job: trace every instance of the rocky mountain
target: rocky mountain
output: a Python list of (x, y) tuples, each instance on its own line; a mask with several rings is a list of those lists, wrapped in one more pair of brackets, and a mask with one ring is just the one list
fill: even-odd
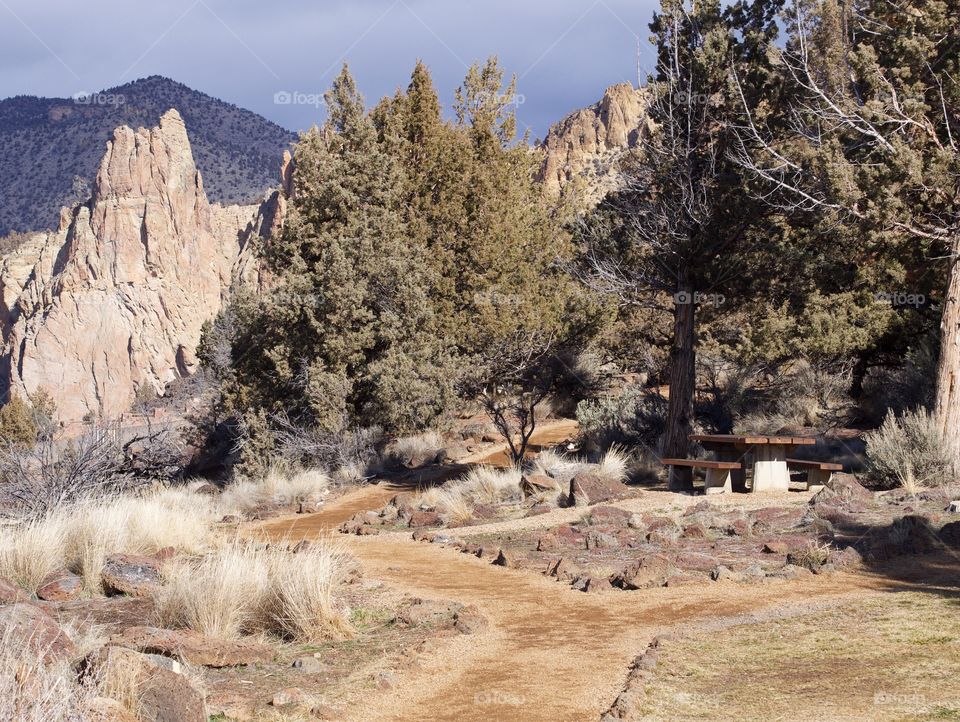
[(610, 87), (597, 104), (571, 113), (551, 128), (542, 144), (546, 156), (539, 175), (546, 194), (552, 197), (571, 196), (577, 205), (586, 206), (594, 205), (619, 184), (619, 161), (630, 148), (635, 147), (642, 133), (648, 130), (648, 119), (646, 114), (647, 91), (625, 83)]
[(168, 382), (191, 374), (196, 368), (195, 353), (203, 322), (217, 314), (230, 287), (239, 277), (257, 284), (258, 267), (249, 242), (255, 236), (268, 237), (283, 220), (284, 195), (276, 190), (260, 205), (222, 207), (208, 202), (203, 178), (194, 159), (187, 126), (177, 110), (168, 110), (153, 129), (116, 128), (94, 176), (89, 200), (62, 210), (57, 230), (29, 236), (0, 266), (0, 318), (4, 341), (2, 387), (23, 397), (42, 386), (55, 395), (61, 422), (78, 421), (89, 415), (113, 417), (127, 410), (138, 391), (148, 386), (161, 393)]
[(295, 140), (295, 135), (254, 113), (216, 99), (165, 78), (154, 76), (87, 96), (72, 99), (42, 98), (21, 96), (0, 101), (0, 237), (12, 231), (36, 231), (56, 227), (60, 207), (84, 200), (95, 177), (105, 144), (118, 126), (155, 127), (168, 108), (177, 108), (186, 123), (188, 136), (210, 200), (222, 204), (247, 204), (261, 200), (265, 190), (275, 185), (277, 168), (284, 150)]

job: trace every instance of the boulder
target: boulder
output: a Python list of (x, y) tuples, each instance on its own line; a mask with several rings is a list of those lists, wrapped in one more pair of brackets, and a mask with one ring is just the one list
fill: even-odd
[(545, 503), (538, 503), (529, 508), (524, 517), (534, 517), (549, 513), (553, 511), (553, 507)]
[(571, 587), (576, 590), (589, 593), (605, 591), (612, 588), (611, 582), (607, 578), (587, 575), (581, 575), (571, 581)]
[(552, 533), (559, 541), (560, 543), (565, 545), (583, 547), (583, 532), (568, 525), (564, 525), (554, 529)]
[(271, 700), (271, 705), (276, 708), (295, 707), (305, 706), (308, 702), (308, 698), (305, 692), (296, 686), (279, 690), (274, 694)]
[(741, 581), (743, 576), (735, 572), (725, 565), (718, 565), (711, 573), (711, 579), (718, 582), (727, 581)]
[(318, 674), (328, 669), (321, 659), (314, 655), (306, 655), (296, 658), (291, 666), (301, 672), (307, 674)]
[(48, 576), (37, 589), (37, 596), (40, 600), (53, 602), (74, 600), (80, 597), (84, 588), (82, 578), (67, 571), (63, 570)]
[(27, 602), (30, 598), (26, 591), (17, 586), (12, 582), (5, 578), (0, 577), (0, 605), (15, 604), (21, 602)]
[(863, 563), (863, 558), (860, 552), (852, 546), (848, 546), (831, 554), (829, 558), (832, 565), (837, 568), (851, 568), (858, 567)]
[(249, 641), (233, 641), (214, 639), (191, 630), (171, 630), (140, 626), (127, 628), (110, 640), (111, 644), (131, 649), (148, 654), (155, 654), (179, 659), (190, 664), (219, 668), (270, 662), (274, 655), (270, 646), (261, 642)]
[(71, 639), (55, 620), (38, 606), (27, 603), (16, 603), (0, 607), (0, 638), (12, 649), (27, 650), (41, 658), (47, 664), (66, 662), (72, 659), (77, 653), (76, 647)]
[(630, 512), (616, 507), (606, 506), (599, 506), (591, 509), (588, 519), (590, 524), (596, 526), (600, 526), (622, 528), (628, 527), (632, 517), (635, 516)]
[(537, 538), (535, 547), (536, 551), (550, 551), (558, 549), (560, 546), (560, 541), (556, 535), (547, 533)]
[(568, 494), (568, 504), (572, 506), (585, 506), (622, 499), (630, 493), (628, 487), (620, 481), (608, 478), (595, 471), (586, 471), (578, 474), (571, 479)]
[(408, 524), (409, 528), (439, 527), (443, 524), (441, 516), (437, 512), (429, 511), (414, 511), (411, 515)]
[(410, 626), (435, 625), (442, 624), (447, 627), (452, 623), (454, 615), (465, 607), (457, 603), (416, 598), (397, 615), (396, 619), (401, 622)]
[(960, 548), (960, 521), (945, 524), (941, 529), (938, 536), (943, 543), (954, 548)]
[(773, 577), (790, 580), (813, 576), (813, 572), (809, 569), (805, 567), (798, 566), (791, 564), (786, 564), (784, 567), (777, 571), (769, 575)]
[(515, 568), (517, 565), (517, 560), (512, 552), (508, 552), (500, 549), (496, 557), (492, 563), (494, 565), (509, 568)]
[(710, 535), (709, 531), (703, 523), (695, 522), (696, 523), (686, 525), (682, 531), (681, 536), (683, 539), (698, 540), (708, 539)]
[(614, 549), (619, 547), (620, 543), (616, 536), (609, 532), (598, 529), (589, 529), (585, 536), (585, 547), (587, 550), (608, 549)]
[(139, 597), (149, 596), (159, 587), (161, 580), (159, 563), (155, 558), (141, 555), (115, 554), (107, 556), (101, 575), (101, 580), (105, 591), (109, 594), (122, 594)]
[(630, 590), (663, 586), (671, 571), (671, 566), (669, 560), (662, 556), (657, 555), (644, 557), (629, 564), (610, 579), (612, 585), (621, 589)]
[(569, 581), (581, 575), (581, 570), (575, 564), (564, 558), (560, 558), (550, 565), (547, 571), (548, 575), (562, 581)]
[(462, 634), (474, 634), (484, 630), (490, 625), (487, 619), (475, 605), (469, 605), (456, 611), (454, 615), (454, 628)]
[(872, 502), (874, 498), (874, 494), (860, 484), (856, 476), (852, 474), (842, 473), (835, 473), (827, 483), (824, 488), (811, 499), (810, 504), (814, 506), (829, 502), (849, 508), (866, 505)]
[(559, 493), (561, 489), (560, 484), (557, 480), (545, 475), (529, 474), (531, 475), (525, 475), (521, 478), (520, 487), (522, 494), (526, 498), (547, 492), (555, 492)]

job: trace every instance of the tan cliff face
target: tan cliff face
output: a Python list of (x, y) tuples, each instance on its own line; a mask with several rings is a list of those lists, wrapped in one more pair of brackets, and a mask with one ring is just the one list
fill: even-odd
[(160, 393), (168, 382), (196, 370), (195, 352), (203, 322), (215, 316), (236, 277), (257, 283), (258, 264), (245, 253), (246, 238), (266, 234), (282, 221), (283, 200), (277, 192), (262, 206), (220, 208), (208, 202), (180, 114), (171, 109), (154, 129), (117, 128), (107, 147), (88, 202), (65, 212), (57, 232), (37, 235), (4, 260), (0, 275), (0, 307), (11, 392), (23, 396), (43, 387), (54, 395), (61, 421), (77, 421), (88, 415), (114, 417), (128, 409), (138, 391), (148, 385)]
[(594, 206), (609, 192), (619, 186), (618, 162), (629, 149), (635, 147), (641, 135), (649, 130), (647, 111), (648, 95), (646, 89), (636, 89), (629, 82), (610, 87), (600, 102), (590, 107), (573, 112), (551, 128), (543, 144), (545, 155), (539, 178), (544, 185), (544, 191), (549, 197), (572, 196), (571, 200), (580, 207)]

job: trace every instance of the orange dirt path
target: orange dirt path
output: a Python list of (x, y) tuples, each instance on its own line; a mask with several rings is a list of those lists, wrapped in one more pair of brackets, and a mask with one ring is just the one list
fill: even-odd
[[(413, 595), (476, 605), (491, 623), (487, 632), (447, 640), (418, 665), (401, 670), (395, 688), (383, 691), (359, 690), (345, 720), (516, 720), (551, 722), (597, 720), (619, 693), (632, 660), (656, 634), (689, 630), (747, 614), (766, 618), (807, 612), (891, 588), (890, 578), (849, 574), (749, 586), (713, 582), (676, 588), (586, 594), (532, 573), (500, 568), (449, 548), (412, 541), (407, 535), (387, 534), (376, 537), (341, 538), (363, 565), (366, 576)], [(316, 515), (272, 521), (250, 531), (270, 538), (294, 540), (322, 537), (359, 510), (378, 508), (397, 489), (368, 487), (344, 496)]]

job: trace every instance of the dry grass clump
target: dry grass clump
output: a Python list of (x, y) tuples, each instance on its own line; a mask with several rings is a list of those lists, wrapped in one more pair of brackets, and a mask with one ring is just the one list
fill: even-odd
[(595, 473), (612, 482), (624, 482), (628, 476), (628, 470), (630, 459), (626, 452), (617, 446), (613, 446), (604, 454), (597, 466)]
[[(102, 693), (94, 683), (79, 683), (70, 663), (44, 664), (42, 651), (29, 646), (16, 645), (9, 629), (0, 636), (0, 719), (4, 722), (50, 722), (56, 720), (80, 721), (88, 719), (85, 711), (91, 701)], [(105, 639), (100, 628), (92, 625), (84, 629), (64, 627), (77, 648), (77, 661), (103, 644)]]
[(306, 642), (349, 636), (349, 624), (335, 597), (335, 591), (354, 564), (353, 560), (336, 545), (316, 542), (305, 550), (294, 554), (276, 545), (265, 547), (236, 540), (195, 561), (178, 561), (168, 566), (165, 572), (165, 582), (155, 598), (159, 622), (164, 626), (189, 628), (213, 637), (235, 639), (244, 634), (269, 632), (281, 637)]
[(583, 461), (554, 450), (544, 450), (533, 460), (533, 472), (539, 475), (548, 476), (557, 480), (562, 483), (569, 482), (572, 478), (589, 466)]
[(797, 566), (804, 567), (812, 571), (816, 572), (828, 562), (832, 553), (832, 548), (829, 544), (812, 541), (804, 547), (788, 555), (788, 562)]
[(107, 555), (116, 553), (139, 554), (151, 554), (169, 546), (186, 553), (200, 553), (212, 543), (214, 535), (212, 528), (215, 516), (208, 499), (184, 490), (166, 489), (141, 497), (122, 497), (110, 500), (96, 499), (83, 502), (63, 512), (68, 517), (63, 523), (65, 529), (64, 566), (82, 576), (88, 589), (96, 591), (100, 589), (100, 575)]
[(467, 498), (475, 503), (494, 504), (509, 501), (515, 501), (520, 499), (520, 483), (523, 475), (520, 470), (512, 467), (508, 468), (497, 468), (486, 466), (478, 466), (470, 470), (464, 478), (455, 484)]
[(385, 448), (385, 459), (404, 465), (409, 465), (417, 459), (421, 459), (435, 454), (445, 446), (442, 436), (433, 430), (416, 435), (396, 439)]
[(255, 480), (246, 479), (237, 481), (226, 488), (219, 498), (220, 511), (225, 514), (235, 514), (246, 516), (263, 506), (288, 506), (306, 502), (315, 503), (321, 500), (329, 491), (331, 480), (322, 469), (292, 469), (282, 465), (273, 465), (263, 479)]
[(521, 470), (513, 468), (502, 469), (486, 466), (473, 467), (462, 479), (448, 482), (442, 486), (430, 488), (421, 493), (417, 500), (417, 506), (426, 509), (435, 509), (444, 519), (447, 524), (461, 525), (472, 519), (475, 506), (482, 504), (496, 504), (511, 501), (519, 501), (521, 497), (520, 483), (522, 476)]
[(0, 528), (0, 577), (5, 577), (29, 592), (34, 593), (46, 577), (62, 565), (66, 533), (64, 516), (36, 519), (10, 524)]
[(89, 499), (57, 510), (44, 517), (11, 524), (0, 531), (0, 575), (9, 578), (28, 591), (34, 592), (49, 574), (61, 568), (66, 568), (82, 576), (88, 589), (97, 592), (100, 588), (100, 576), (106, 556), (113, 553), (150, 554), (170, 546), (187, 553), (197, 553), (210, 546), (214, 535), (212, 526), (215, 516), (208, 499), (183, 489), (164, 489), (141, 496), (104, 497)]

